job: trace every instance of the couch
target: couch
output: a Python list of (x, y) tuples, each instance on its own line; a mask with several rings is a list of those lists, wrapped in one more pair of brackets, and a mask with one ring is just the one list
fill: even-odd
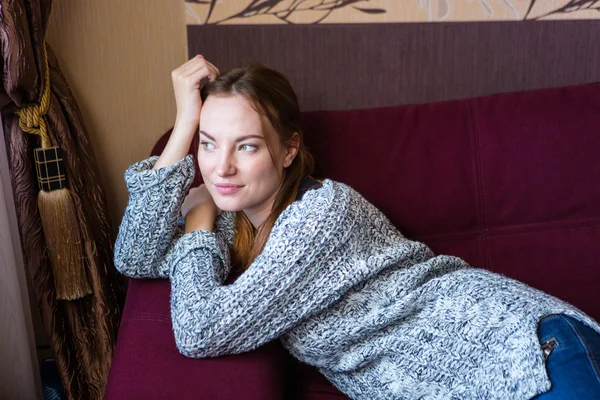
[[(326, 176), (349, 184), (362, 193), (388, 216), (407, 237), (427, 243), (437, 253), (452, 254), (463, 258), (473, 266), (488, 269), (517, 279), (572, 303), (596, 319), (600, 320), (600, 83), (437, 103), (345, 111), (317, 111), (303, 113), (307, 142), (317, 159), (317, 177)], [(329, 400), (346, 398), (314, 369), (290, 357), (277, 340), (248, 353), (201, 360), (187, 358), (179, 354), (175, 346), (169, 311), (170, 286), (168, 280), (135, 280), (131, 279), (106, 392), (106, 399), (300, 399)], [(159, 154), (168, 140), (168, 132), (157, 143), (151, 154)], [(198, 144), (195, 140), (190, 149), (193, 154)], [(199, 172), (193, 185), (200, 184)]]

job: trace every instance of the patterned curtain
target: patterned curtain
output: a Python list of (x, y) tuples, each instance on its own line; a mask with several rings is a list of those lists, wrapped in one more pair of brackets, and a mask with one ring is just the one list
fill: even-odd
[[(52, 348), (55, 353), (60, 376), (68, 399), (101, 399), (104, 393), (124, 299), (125, 284), (114, 267), (110, 221), (107, 214), (106, 199), (100, 180), (99, 169), (77, 105), (61, 71), (57, 60), (45, 38), (46, 28), (52, 0), (6, 0), (0, 5), (0, 29), (3, 64), (3, 87), (0, 93), (0, 112), (3, 118), (4, 132), (27, 276)], [(33, 108), (46, 132), (46, 142), (63, 150), (64, 170), (67, 188), (71, 195), (76, 225), (63, 225), (65, 235), (75, 232), (85, 284), (78, 297), (68, 300), (57, 291), (58, 281), (72, 285), (72, 274), (57, 276), (46, 223), (38, 208), (39, 189), (33, 150), (42, 147), (39, 136), (24, 132), (22, 115)], [(47, 109), (40, 111), (40, 104), (45, 104)]]

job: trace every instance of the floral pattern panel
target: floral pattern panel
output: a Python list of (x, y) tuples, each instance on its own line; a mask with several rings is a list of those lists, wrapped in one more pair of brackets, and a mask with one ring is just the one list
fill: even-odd
[(188, 25), (215, 24), (300, 24), (379, 23), (460, 21), (542, 20), (565, 19), (600, 19), (600, 0), (185, 0), (186, 12), (186, 21)]

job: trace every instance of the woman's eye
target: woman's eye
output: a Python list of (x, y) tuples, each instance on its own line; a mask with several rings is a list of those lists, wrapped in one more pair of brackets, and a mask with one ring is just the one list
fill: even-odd
[(242, 145), (240, 147), (241, 152), (242, 151), (253, 151), (257, 149), (257, 146), (246, 144)]
[(202, 141), (201, 144), (205, 150), (210, 150), (214, 149), (214, 144), (213, 144), (210, 142)]

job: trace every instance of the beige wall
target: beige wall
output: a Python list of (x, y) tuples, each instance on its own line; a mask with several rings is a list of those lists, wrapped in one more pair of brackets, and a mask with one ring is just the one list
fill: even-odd
[(102, 171), (103, 184), (107, 194), (110, 215), (116, 230), (127, 201), (127, 195), (123, 180), (123, 173), (130, 164), (147, 156), (155, 140), (173, 124), (176, 111), (171, 83), (170, 72), (187, 59), (184, 2), (180, 0), (121, 1), (117, 0), (64, 0), (54, 2), (47, 33), (47, 40), (57, 55), (62, 70), (80, 108)]
[[(47, 35), (47, 39), (57, 56), (62, 70), (81, 110), (101, 171), (102, 183), (105, 188), (115, 235), (128, 198), (123, 179), (124, 170), (134, 162), (147, 157), (154, 143), (173, 123), (176, 112), (170, 77), (171, 71), (187, 60), (187, 51), (184, 4), (182, 0), (147, 0), (143, 2), (110, 0), (97, 1), (87, 0), (63, 0), (53, 2)], [(38, 315), (34, 313), (37, 346), (47, 345)]]

